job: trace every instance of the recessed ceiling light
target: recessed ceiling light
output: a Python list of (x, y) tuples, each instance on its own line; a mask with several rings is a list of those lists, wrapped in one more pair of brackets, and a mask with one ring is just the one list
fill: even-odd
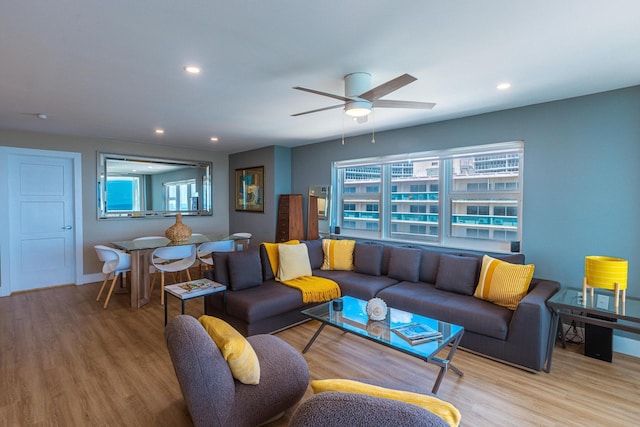
[(191, 65), (189, 66), (185, 66), (184, 68), (185, 72), (189, 73), (190, 74), (198, 74), (202, 71), (201, 70), (200, 68), (196, 66)]
[(507, 82), (502, 82), (504, 83), (500, 83), (495, 87), (499, 90), (506, 90), (510, 88), (511, 86), (511, 84)]
[(212, 137), (209, 139), (213, 142), (218, 142), (218, 137)]
[(157, 134), (164, 134), (164, 130), (162, 129), (156, 129), (155, 132)]

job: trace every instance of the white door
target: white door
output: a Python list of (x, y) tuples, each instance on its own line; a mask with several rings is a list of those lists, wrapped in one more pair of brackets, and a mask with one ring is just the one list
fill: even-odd
[(71, 158), (10, 154), (8, 158), (8, 187), (11, 258), (11, 292), (74, 283), (76, 270), (74, 223), (74, 189), (73, 164)]

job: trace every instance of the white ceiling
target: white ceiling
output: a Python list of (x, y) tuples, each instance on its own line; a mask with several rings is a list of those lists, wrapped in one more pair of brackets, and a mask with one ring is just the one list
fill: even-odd
[[(640, 84), (640, 0), (449, 0), (365, 1), (335, 0), (309, 1), (295, 0), (103, 0), (15, 1), (3, 0), (0, 9), (0, 129), (22, 129), (53, 133), (172, 145), (226, 152), (237, 152), (269, 145), (294, 146), (341, 137), (343, 130), (347, 136), (369, 133), (373, 122), (377, 131), (414, 125), (632, 86)], [(344, 119), (341, 108), (292, 118), (290, 114), (337, 104), (336, 100), (291, 89), (297, 85), (343, 95), (343, 75), (358, 71), (371, 72), (374, 87), (406, 72), (419, 80), (389, 95), (389, 99), (437, 102), (433, 110), (376, 109), (375, 119), (363, 124)], [(185, 75), (183, 65), (196, 64), (203, 69), (199, 76)], [(497, 82), (510, 81), (513, 87), (507, 91), (496, 91)], [(155, 135), (154, 128), (166, 129), (163, 136)], [(47, 113), (47, 120), (37, 119), (36, 113)], [(217, 143), (210, 142), (210, 136), (220, 137)]]

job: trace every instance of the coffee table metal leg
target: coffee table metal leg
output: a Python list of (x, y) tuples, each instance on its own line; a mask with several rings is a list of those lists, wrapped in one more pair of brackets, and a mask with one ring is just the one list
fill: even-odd
[(316, 339), (322, 331), (327, 324), (326, 323), (322, 323), (318, 330), (315, 333), (311, 339), (305, 347), (302, 352), (303, 354), (307, 352)]
[(451, 344), (451, 348), (448, 355), (446, 359), (432, 358), (427, 361), (429, 363), (433, 363), (440, 367), (440, 371), (432, 389), (432, 394), (437, 394), (440, 385), (446, 373), (449, 369), (453, 370), (455, 373), (461, 377), (465, 374), (461, 371), (451, 363), (457, 349), (459, 343), (462, 337), (462, 332), (454, 340)]

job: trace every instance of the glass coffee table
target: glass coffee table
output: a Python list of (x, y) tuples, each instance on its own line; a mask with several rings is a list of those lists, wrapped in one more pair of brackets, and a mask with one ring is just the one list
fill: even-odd
[[(450, 369), (460, 376), (464, 376), (462, 372), (451, 363), (464, 332), (464, 327), (389, 307), (386, 319), (381, 321), (370, 321), (366, 313), (366, 306), (367, 302), (353, 297), (346, 296), (341, 298), (343, 302), (342, 310), (334, 310), (332, 301), (320, 304), (302, 311), (304, 315), (321, 322), (320, 326), (301, 353), (306, 353), (325, 327), (329, 325), (339, 329), (367, 339), (433, 364), (441, 368), (431, 392), (436, 394), (447, 370)], [(392, 330), (395, 328), (407, 325), (412, 323), (417, 323), (439, 331), (442, 335), (438, 338), (419, 344), (413, 345)], [(443, 359), (435, 356), (447, 346), (450, 346), (448, 356)]]

